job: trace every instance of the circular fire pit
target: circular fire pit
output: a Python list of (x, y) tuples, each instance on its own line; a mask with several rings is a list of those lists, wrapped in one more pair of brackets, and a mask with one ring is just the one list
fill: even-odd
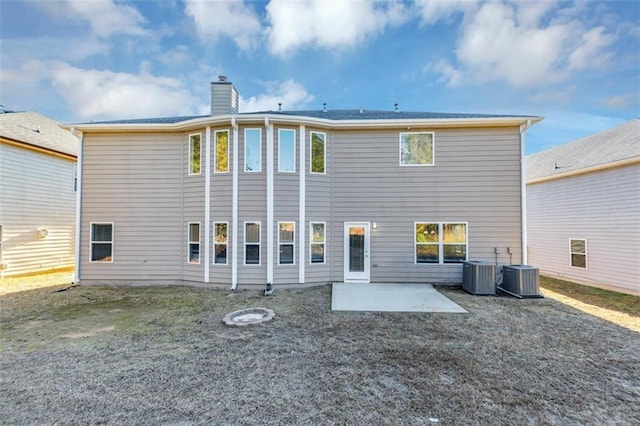
[(249, 308), (235, 311), (228, 314), (223, 318), (223, 323), (228, 326), (246, 326), (266, 322), (272, 320), (275, 316), (274, 311), (270, 309), (257, 307), (259, 308)]

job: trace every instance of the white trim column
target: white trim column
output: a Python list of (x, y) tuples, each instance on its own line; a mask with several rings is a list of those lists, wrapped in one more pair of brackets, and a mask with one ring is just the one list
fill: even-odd
[(273, 125), (269, 123), (269, 118), (265, 116), (266, 140), (266, 181), (267, 235), (267, 283), (273, 284), (274, 268), (274, 153), (273, 130)]
[(238, 199), (239, 193), (238, 189), (239, 181), (238, 183), (239, 159), (238, 155), (239, 150), (238, 143), (238, 127), (235, 116), (232, 116), (231, 123), (233, 129), (232, 142), (232, 208), (231, 241), (231, 250), (232, 284), (231, 289), (235, 291), (238, 281), (238, 224)]
[(299, 256), (298, 266), (299, 272), (299, 284), (305, 284), (306, 246), (305, 242), (306, 220), (306, 142), (305, 125), (300, 125), (299, 132), (299, 185), (299, 224), (298, 228), (299, 240), (298, 248)]
[(210, 225), (211, 181), (211, 127), (207, 125), (205, 133), (205, 192), (204, 229), (204, 283), (210, 283)]
[(531, 120), (526, 120), (528, 121), (520, 126), (520, 166), (521, 202), (521, 264), (526, 265), (528, 261), (528, 252), (527, 214), (526, 185), (526, 167), (525, 144), (525, 132), (531, 125)]
[(73, 281), (74, 284), (78, 284), (80, 275), (81, 239), (81, 228), (82, 194), (82, 173), (83, 151), (83, 142), (84, 136), (82, 132), (77, 132), (73, 127), (71, 131), (78, 139), (78, 150), (76, 170), (76, 188), (75, 231), (75, 267)]

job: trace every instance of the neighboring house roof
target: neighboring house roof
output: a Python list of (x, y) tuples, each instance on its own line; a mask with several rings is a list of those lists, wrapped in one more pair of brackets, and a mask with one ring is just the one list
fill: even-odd
[(640, 161), (640, 119), (633, 119), (628, 122), (601, 132), (537, 153), (529, 155), (526, 159), (527, 177), (527, 182), (532, 183), (542, 180), (553, 179), (586, 172), (605, 167), (624, 164), (631, 162)]
[(59, 127), (58, 123), (51, 119), (39, 113), (31, 111), (32, 112), (5, 112), (0, 114), (0, 137), (18, 143), (42, 149), (53, 152), (65, 154), (70, 156), (77, 157), (78, 149), (78, 140), (72, 133)]

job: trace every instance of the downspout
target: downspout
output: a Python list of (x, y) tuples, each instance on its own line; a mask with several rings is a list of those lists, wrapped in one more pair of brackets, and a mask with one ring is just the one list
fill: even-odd
[(531, 120), (528, 120), (519, 127), (520, 133), (520, 167), (521, 201), (521, 234), (522, 232), (521, 241), (521, 264), (526, 265), (528, 261), (528, 257), (527, 248), (528, 244), (527, 223), (527, 211), (526, 188), (526, 167), (525, 144), (525, 132), (531, 125)]
[(209, 262), (210, 254), (210, 226), (211, 184), (211, 167), (210, 163), (211, 159), (211, 127), (207, 125), (205, 133), (205, 150), (206, 154), (205, 161), (205, 209), (204, 214), (205, 218), (204, 229), (205, 238), (204, 245), (204, 255), (205, 259), (204, 264), (204, 283), (210, 283), (210, 266)]
[(233, 143), (232, 152), (233, 159), (232, 166), (232, 223), (231, 240), (232, 276), (231, 280), (232, 282), (231, 289), (235, 291), (238, 281), (238, 248), (237, 244), (238, 240), (238, 197), (239, 193), (238, 188), (238, 171), (239, 161), (238, 154), (239, 150), (238, 145), (238, 127), (235, 115), (231, 117), (231, 123), (233, 130)]
[(74, 128), (71, 128), (71, 133), (78, 138), (78, 151), (76, 171), (76, 188), (75, 231), (75, 267), (73, 280), (73, 284), (78, 284), (80, 279), (80, 263), (81, 241), (81, 217), (82, 195), (82, 172), (83, 150), (83, 133), (78, 131)]
[(266, 139), (266, 147), (267, 151), (266, 156), (266, 176), (267, 220), (267, 284), (273, 284), (274, 264), (274, 204), (274, 164), (273, 141), (273, 128), (269, 121), (269, 117), (265, 117)]
[(299, 284), (305, 284), (306, 246), (305, 238), (306, 226), (306, 144), (306, 129), (304, 124), (299, 126), (299, 226), (298, 230), (299, 238), (298, 248), (299, 258), (298, 262), (299, 274), (298, 280)]

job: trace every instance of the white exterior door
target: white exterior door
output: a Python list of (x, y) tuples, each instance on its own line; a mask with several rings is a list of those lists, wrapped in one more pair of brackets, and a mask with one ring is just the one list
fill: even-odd
[(344, 282), (369, 282), (370, 278), (370, 263), (369, 250), (370, 246), (369, 242), (370, 228), (369, 222), (345, 222), (344, 253)]

